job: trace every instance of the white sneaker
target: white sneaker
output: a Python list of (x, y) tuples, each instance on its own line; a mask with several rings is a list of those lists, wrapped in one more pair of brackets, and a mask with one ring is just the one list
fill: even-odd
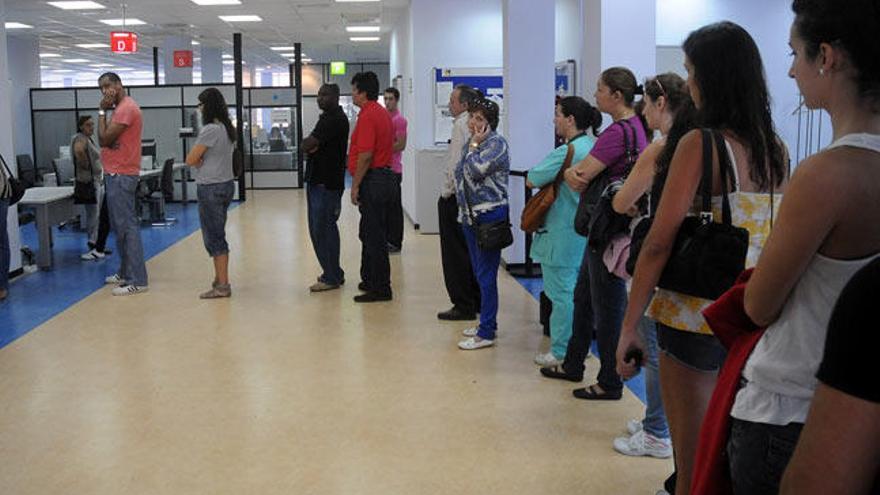
[(478, 337), (470, 337), (463, 340), (458, 343), (458, 347), (462, 350), (475, 350), (488, 347), (494, 345), (494, 340), (482, 339), (478, 340), (477, 341)]
[(125, 285), (126, 284), (126, 280), (122, 278), (117, 274), (112, 275), (105, 278), (105, 284)]
[(112, 295), (117, 296), (123, 296), (136, 294), (145, 292), (149, 291), (147, 286), (138, 286), (131, 284), (125, 284), (113, 289), (112, 291)]
[(478, 327), (472, 327), (466, 329), (462, 331), (462, 335), (466, 337), (473, 337), (477, 335), (478, 331)]
[(672, 447), (670, 439), (660, 439), (643, 431), (640, 431), (629, 437), (619, 437), (614, 440), (613, 445), (614, 449), (622, 454), (630, 456), (649, 456), (659, 458), (668, 458), (672, 456)]
[(664, 489), (660, 489), (662, 490), (657, 491), (655, 495), (672, 495)]
[(94, 261), (102, 259), (107, 255), (94, 249), (93, 249), (88, 252), (81, 255), (81, 259), (84, 261)]
[(638, 432), (643, 430), (643, 424), (641, 420), (631, 419), (627, 421), (626, 427), (627, 433), (631, 436)]
[(542, 367), (549, 367), (561, 365), (563, 361), (555, 357), (550, 351), (546, 353), (539, 353), (534, 357), (534, 362)]

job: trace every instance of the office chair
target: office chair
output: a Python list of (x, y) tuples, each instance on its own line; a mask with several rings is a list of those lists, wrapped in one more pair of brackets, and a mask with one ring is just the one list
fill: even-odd
[(147, 180), (141, 181), (138, 191), (138, 214), (143, 219), (141, 213), (143, 204), (147, 205), (150, 213), (149, 220), (153, 226), (168, 226), (176, 222), (175, 218), (166, 217), (165, 212), (165, 203), (173, 198), (173, 170), (174, 158), (169, 158), (164, 163), (161, 175), (158, 180), (152, 178)]
[(26, 188), (34, 187), (41, 184), (42, 181), (38, 174), (30, 155), (24, 154), (16, 155), (16, 162), (18, 170), (18, 178), (24, 183)]

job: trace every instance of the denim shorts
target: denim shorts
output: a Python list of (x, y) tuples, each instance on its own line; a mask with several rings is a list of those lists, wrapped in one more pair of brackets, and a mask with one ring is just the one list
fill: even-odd
[(727, 351), (715, 336), (679, 330), (657, 322), (657, 330), (658, 346), (664, 354), (674, 359), (681, 364), (697, 371), (708, 372), (719, 371), (724, 362)]
[(197, 195), (199, 207), (199, 217), (205, 248), (211, 257), (227, 254), (229, 250), (225, 234), (225, 227), (228, 207), (234, 194), (234, 180), (220, 183), (197, 185)]

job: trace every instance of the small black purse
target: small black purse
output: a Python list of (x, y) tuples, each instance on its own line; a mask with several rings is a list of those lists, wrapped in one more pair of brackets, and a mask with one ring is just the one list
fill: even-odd
[(478, 223), (476, 216), (471, 208), (466, 179), (463, 183), (463, 188), (465, 195), (468, 215), (474, 228), (477, 245), (482, 251), (501, 250), (513, 244), (512, 227), (509, 218), (482, 224)]
[(19, 202), (24, 195), (26, 188), (23, 182), (14, 177), (5, 160), (0, 154), (0, 159), (6, 171), (6, 179), (9, 185), (11, 192), (9, 200), (9, 207)]
[[(672, 253), (660, 277), (658, 287), (683, 294), (710, 300), (715, 300), (733, 285), (737, 277), (744, 269), (748, 250), (750, 233), (747, 229), (733, 225), (728, 193), (729, 186), (728, 173), (731, 165), (723, 138), (718, 131), (702, 129), (703, 157), (703, 173), (700, 192), (702, 204), (699, 216), (686, 217), (678, 232)], [(712, 144), (713, 136), (719, 157), (722, 189), (722, 223), (714, 222), (711, 206), (712, 170)], [(644, 239), (653, 221), (651, 217), (640, 222), (632, 236), (640, 241), (630, 244), (630, 260), (636, 260)]]

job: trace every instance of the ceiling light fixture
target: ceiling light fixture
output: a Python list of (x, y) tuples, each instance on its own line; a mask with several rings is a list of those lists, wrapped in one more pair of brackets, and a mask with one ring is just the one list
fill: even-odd
[(6, 29), (29, 29), (34, 27), (32, 26), (27, 24), (16, 22), (5, 22), (4, 25)]
[(52, 53), (40, 53), (39, 56), (41, 58), (58, 58), (62, 56), (60, 54)]
[(287, 53), (283, 54), (279, 54), (283, 57), (288, 58), (295, 58), (295, 53)]
[(91, 1), (49, 1), (48, 4), (64, 10), (88, 10), (105, 9), (106, 7), (98, 3)]
[(104, 19), (99, 22), (112, 26), (126, 26), (143, 25), (148, 24), (140, 19), (134, 18), (128, 18), (126, 19)]
[(102, 63), (98, 63), (100, 64), (93, 64), (89, 65), (90, 67), (97, 68), (103, 68), (112, 67), (112, 64)]
[(270, 47), (271, 50), (276, 51), (290, 51), (295, 50), (295, 47), (291, 46), (277, 46), (273, 47)]
[(261, 22), (262, 18), (257, 15), (221, 15), (217, 17), (226, 22)]
[(233, 59), (234, 57), (232, 55), (228, 54), (223, 54), (222, 57), (222, 59)]
[(350, 41), (355, 42), (369, 42), (380, 41), (380, 37), (376, 36), (365, 36), (361, 37), (349, 37)]
[(70, 59), (63, 59), (62, 61), (66, 63), (88, 63), (89, 61), (90, 60), (79, 58), (74, 58)]
[(347, 32), (358, 33), (362, 33), (379, 32), (381, 27), (377, 26), (347, 26), (346, 29)]
[(191, 42), (192, 45), (196, 46), (200, 45), (200, 42), (193, 40)]
[(198, 5), (203, 6), (229, 5), (238, 5), (242, 4), (240, 0), (192, 0), (192, 2)]
[(95, 48), (109, 48), (109, 44), (99, 43), (89, 43), (85, 44), (80, 44), (74, 45), (80, 48), (90, 49)]
[(371, 2), (378, 2), (381, 0), (334, 0), (338, 3), (352, 3)]

